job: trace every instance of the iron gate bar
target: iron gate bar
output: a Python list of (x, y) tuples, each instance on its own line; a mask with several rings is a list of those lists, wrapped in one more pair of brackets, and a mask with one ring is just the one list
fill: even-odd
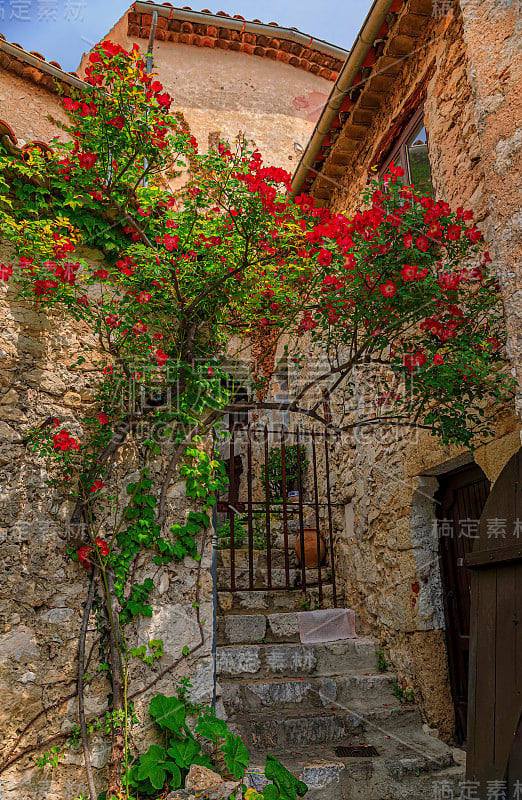
[(249, 588), (251, 591), (254, 587), (254, 553), (253, 524), (252, 483), (252, 449), (250, 431), (249, 427), (247, 438), (247, 485), (248, 497), (248, 522), (249, 562)]
[(337, 600), (336, 581), (335, 570), (334, 547), (333, 525), (330, 483), (328, 440), (328, 430), (324, 430), (325, 454), (325, 460), (326, 480), (329, 533), (330, 555), (330, 564), (332, 579), (333, 607), (337, 609)]
[(306, 593), (306, 572), (305, 559), (304, 536), (303, 509), (303, 495), (302, 472), (300, 438), (300, 429), (298, 426), (297, 431), (297, 454), (298, 476), (298, 497), (299, 519), (299, 534), (301, 546), (301, 561), (302, 587)]
[[(228, 516), (229, 516), (230, 534), (230, 565), (231, 591), (235, 591), (235, 512), (229, 505)], [(234, 429), (233, 426), (231, 431), (230, 452), (230, 490), (235, 501), (237, 499), (234, 497), (235, 491), (235, 457), (234, 434)]]
[(283, 524), (284, 546), (285, 573), (286, 583), (286, 589), (290, 590), (289, 554), (288, 549), (288, 529), (287, 506), (286, 464), (286, 446), (283, 428), (281, 428), (281, 448), (282, 470), (282, 492), (283, 496), (282, 500), (283, 508)]
[(318, 573), (319, 595), (319, 607), (322, 608), (323, 604), (322, 576), (321, 573), (321, 559), (320, 554), (321, 550), (320, 545), (321, 534), (320, 530), (319, 509), (318, 505), (319, 499), (318, 492), (317, 469), (315, 430), (312, 430), (312, 455), (314, 478), (315, 515), (316, 525), (317, 549)]
[[(265, 505), (265, 501), (253, 501), (251, 506), (260, 506), (264, 509)], [(316, 503), (309, 501), (303, 500), (303, 506), (310, 506), (315, 507)], [(275, 501), (271, 502), (271, 506), (282, 506), (284, 501)], [(338, 502), (336, 503), (331, 503), (330, 507), (336, 506), (340, 507), (344, 507), (343, 503)], [(328, 508), (328, 503), (320, 503), (317, 504), (320, 507)], [(239, 506), (243, 505), (240, 501)], [(259, 511), (254, 513), (260, 513)]]
[(269, 457), (268, 434), (268, 429), (265, 425), (264, 435), (265, 478), (265, 491), (266, 513), (266, 535), (267, 557), (267, 572), (268, 590), (272, 588), (271, 550), (270, 503), (269, 472)]
[[(249, 425), (240, 429), (231, 425), (230, 434), (229, 486), (227, 499), (218, 503), (218, 510), (227, 515), (230, 527), (230, 551), (228, 565), (229, 574), (226, 588), (230, 591), (266, 591), (272, 589), (306, 592), (310, 588), (318, 589), (317, 604), (323, 608), (327, 600), (337, 606), (337, 590), (335, 570), (333, 507), (343, 507), (342, 503), (332, 502), (329, 451), (331, 437), (329, 431), (306, 430), (298, 426), (291, 431), (282, 424), (277, 431), (262, 423), (259, 427)], [(306, 566), (304, 539), (305, 523), (312, 527), (312, 518), (316, 524), (318, 552), (323, 538), (331, 568), (325, 573), (325, 563), (317, 565), (317, 575)], [(276, 493), (271, 497), (269, 463), (271, 432), (281, 455), (281, 469)], [(292, 585), (292, 557), (290, 543), (294, 524), (302, 555), (296, 578)], [(287, 462), (289, 443), (297, 443), (295, 483), (290, 484)], [(272, 530), (275, 524), (277, 518), (278, 547), (283, 547), (276, 580), (274, 573)], [(319, 502), (319, 469), (323, 468), (320, 438), (324, 434), (325, 502)], [(240, 464), (242, 458), (246, 460), (247, 496), (242, 500), (240, 482), (242, 471)], [(239, 544), (236, 522), (244, 521), (247, 516), (246, 544)], [(266, 570), (256, 571), (256, 548), (266, 552)], [(267, 542), (256, 541), (256, 526), (261, 519)], [(264, 464), (265, 472), (258, 484), (256, 469)], [(310, 464), (305, 458), (305, 438), (307, 447), (310, 440)], [(325, 581), (332, 584), (332, 595), (325, 593)], [(254, 500), (257, 485), (262, 493), (262, 499)], [(294, 503), (288, 494), (297, 488), (298, 492)], [(243, 552), (235, 552), (237, 547), (248, 547), (248, 556)], [(235, 450), (241, 439), (241, 454), (236, 456)], [(239, 555), (246, 556), (246, 562), (238, 561)], [(311, 518), (305, 517), (305, 511), (311, 512)], [(275, 499), (281, 490), (282, 499)], [(242, 442), (247, 435), (246, 447)], [(304, 499), (305, 491), (310, 499)], [(305, 485), (305, 463), (307, 468)]]

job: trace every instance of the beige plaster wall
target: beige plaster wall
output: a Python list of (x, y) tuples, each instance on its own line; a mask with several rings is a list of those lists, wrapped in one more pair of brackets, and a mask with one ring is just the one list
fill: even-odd
[(60, 106), (58, 95), (47, 90), (9, 71), (0, 68), (0, 118), (10, 125), (18, 139), (18, 145), (22, 146), (30, 141), (39, 140), (47, 142), (56, 136), (63, 137), (63, 133), (48, 119), (49, 115), (60, 121), (65, 122), (67, 118)]
[[(231, 143), (240, 131), (256, 144), (267, 163), (293, 171), (300, 158), (294, 147), (294, 142), (304, 148), (333, 85), (327, 80), (281, 62), (242, 53), (156, 40), (154, 44), (154, 70), (174, 100), (173, 108), (182, 111), (202, 150), (207, 150), (209, 135), (219, 131)], [(146, 41), (128, 36), (125, 15), (105, 37), (128, 49), (136, 42), (144, 54), (147, 45)], [(79, 69), (80, 75), (87, 62), (85, 55)]]

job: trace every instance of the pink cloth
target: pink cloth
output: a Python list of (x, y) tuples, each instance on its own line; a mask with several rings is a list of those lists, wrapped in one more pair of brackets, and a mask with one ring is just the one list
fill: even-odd
[(330, 642), (358, 637), (355, 631), (355, 612), (350, 609), (322, 609), (320, 610), (297, 612), (301, 643), (313, 643)]

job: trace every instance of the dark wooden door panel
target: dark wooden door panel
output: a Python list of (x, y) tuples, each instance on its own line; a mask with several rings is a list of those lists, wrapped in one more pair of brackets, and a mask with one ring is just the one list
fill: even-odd
[[(488, 782), (508, 780), (511, 799), (517, 781), (522, 781), (522, 538), (519, 529), (522, 513), (522, 458), (519, 451), (510, 461), (497, 480), (483, 510), (479, 531), (479, 538), (467, 560), (472, 573), (470, 660), (469, 733), (467, 776), (469, 780), (479, 782), (481, 800), (486, 800)], [(499, 538), (491, 536), (491, 520), (502, 520), (505, 533)]]
[(489, 483), (481, 469), (473, 464), (439, 477), (440, 488), (436, 496), (438, 520), (444, 523), (447, 534), (440, 537), (439, 551), (445, 610), (449, 673), (456, 714), (456, 734), (461, 744), (465, 741), (467, 733), (470, 630), (470, 609), (471, 575), (464, 562), (471, 551), (478, 532), (478, 523), (489, 492)]

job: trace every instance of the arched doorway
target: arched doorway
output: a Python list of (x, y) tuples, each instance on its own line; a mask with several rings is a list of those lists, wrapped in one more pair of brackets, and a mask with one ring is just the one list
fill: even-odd
[(518, 451), (511, 459), (498, 478), (484, 507), (479, 526), (479, 537), (465, 562), (471, 571), (470, 684), (469, 698), (467, 775), (469, 780), (478, 783), (477, 797), (486, 799), (492, 781), (506, 781), (506, 797), (516, 798), (522, 784), (522, 591), (522, 451)]

